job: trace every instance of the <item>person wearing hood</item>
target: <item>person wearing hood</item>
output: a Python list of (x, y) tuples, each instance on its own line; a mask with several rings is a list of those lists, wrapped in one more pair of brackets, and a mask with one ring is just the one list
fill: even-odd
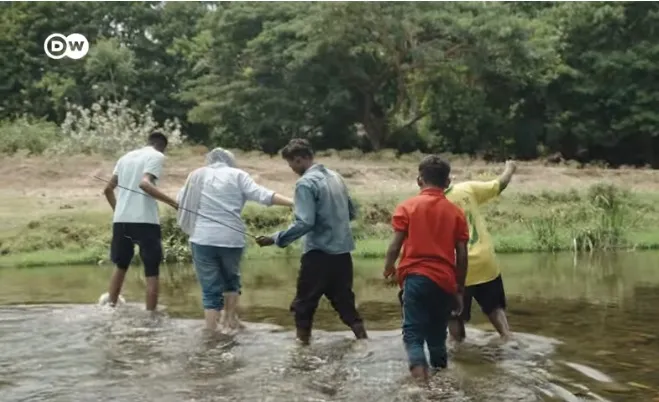
[(179, 209), (177, 215), (177, 221), (182, 230), (189, 236), (194, 266), (201, 287), (206, 326), (207, 330), (217, 330), (218, 321), (222, 327), (231, 330), (239, 329), (240, 325), (237, 315), (237, 308), (241, 289), (240, 272), (240, 263), (245, 246), (245, 224), (240, 217), (246, 201), (254, 201), (266, 206), (275, 205), (293, 207), (293, 200), (257, 184), (247, 172), (237, 168), (234, 155), (229, 151), (222, 148), (215, 148), (206, 156), (206, 166), (194, 170), (188, 177), (178, 196)]

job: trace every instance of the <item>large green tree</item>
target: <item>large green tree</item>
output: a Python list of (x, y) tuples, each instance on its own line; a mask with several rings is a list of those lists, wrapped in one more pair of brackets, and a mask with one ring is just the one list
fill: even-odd
[[(98, 2), (0, 3), (0, 54), (0, 119), (7, 120), (23, 114), (59, 123), (63, 121), (67, 102), (88, 106), (99, 97), (126, 99), (137, 110), (151, 104), (157, 119), (178, 118), (191, 141), (275, 152), (291, 137), (308, 137), (318, 149), (360, 147), (366, 150), (388, 147), (403, 152), (418, 150), (464, 153), (492, 158), (534, 158), (545, 152), (561, 152), (566, 158), (601, 159), (614, 164), (659, 164), (657, 67), (659, 63), (659, 6), (652, 2), (584, 3), (523, 2), (513, 3), (392, 3), (336, 2), (332, 3)], [(43, 52), (43, 40), (53, 32), (84, 34), (90, 41), (90, 54), (82, 60), (49, 60)]]
[[(156, 115), (160, 120), (175, 117), (185, 121), (191, 105), (179, 100), (179, 93), (190, 69), (185, 58), (175, 51), (175, 42), (196, 36), (197, 21), (205, 15), (212, 3), (156, 3), (134, 2), (111, 3), (35, 2), (31, 3), (4, 3), (0, 5), (0, 25), (4, 33), (0, 35), (0, 54), (4, 55), (0, 70), (0, 120), (25, 113), (58, 121), (63, 121), (66, 101), (88, 106), (99, 95), (128, 98), (136, 108), (153, 102)], [(82, 60), (50, 60), (43, 52), (43, 41), (54, 32), (66, 34), (77, 32), (85, 35), (90, 42), (90, 54)], [(187, 127), (197, 131), (200, 138), (205, 135), (203, 127)]]
[(553, 149), (561, 150), (568, 157), (586, 153), (588, 158), (606, 160), (614, 164), (640, 164), (649, 163), (659, 167), (659, 81), (659, 5), (654, 2), (622, 2), (618, 3), (567, 3), (551, 9), (547, 17), (553, 19), (563, 34), (565, 66), (560, 76), (548, 86), (547, 107), (549, 129), (547, 141)]
[[(466, 127), (443, 133), (436, 126), (460, 114), (460, 110), (441, 109), (448, 99), (466, 101), (461, 107), (472, 110), (497, 104), (490, 113), (502, 112), (504, 121), (521, 98), (520, 92), (533, 85), (542, 85), (552, 78), (559, 58), (555, 48), (555, 38), (544, 23), (515, 15), (508, 7), (476, 4), (354, 3), (319, 3), (304, 5), (279, 4), (239, 4), (217, 12), (197, 41), (209, 38), (194, 57), (204, 60), (204, 69), (200, 78), (191, 83), (189, 97), (199, 104), (190, 114), (194, 120), (216, 125), (219, 138), (234, 145), (251, 147), (273, 140), (279, 143), (292, 136), (307, 136), (332, 146), (350, 145), (348, 138), (352, 133), (363, 134), (373, 149), (391, 145), (421, 147), (425, 144), (442, 142), (432, 136), (449, 136), (443, 141), (457, 148), (467, 143), (467, 151), (475, 151), (477, 145), (489, 145)], [(433, 122), (424, 126), (435, 129), (420, 138), (419, 128), (426, 117), (434, 117)], [(488, 84), (496, 83), (497, 88), (484, 88)], [(498, 131), (502, 123), (490, 128)], [(487, 100), (497, 94), (499, 99)]]

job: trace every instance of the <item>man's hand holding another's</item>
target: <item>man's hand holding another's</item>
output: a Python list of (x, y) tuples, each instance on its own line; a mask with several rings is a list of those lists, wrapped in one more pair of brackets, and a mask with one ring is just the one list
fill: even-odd
[(274, 244), (275, 242), (273, 238), (269, 236), (258, 236), (256, 239), (257, 244), (261, 247), (270, 246)]

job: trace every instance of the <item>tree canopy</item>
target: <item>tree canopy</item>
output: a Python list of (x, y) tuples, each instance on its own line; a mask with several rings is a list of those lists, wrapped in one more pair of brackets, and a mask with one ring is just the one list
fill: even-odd
[[(401, 152), (415, 151), (463, 153), (497, 159), (511, 157), (526, 159), (560, 151), (565, 158), (601, 159), (612, 164), (659, 165), (659, 6), (652, 2), (485, 3), (375, 2), (289, 3), (285, 2), (37, 3), (0, 4), (0, 51), (4, 55), (0, 71), (0, 120), (28, 115), (62, 123), (69, 102), (87, 107), (101, 97), (127, 101), (136, 108), (152, 107), (156, 120), (179, 119), (188, 138), (196, 142), (276, 153), (291, 137), (308, 137), (318, 149), (358, 147), (368, 151), (391, 147)], [(48, 60), (43, 51), (43, 41), (52, 32), (84, 34), (90, 41), (90, 53), (81, 60)]]

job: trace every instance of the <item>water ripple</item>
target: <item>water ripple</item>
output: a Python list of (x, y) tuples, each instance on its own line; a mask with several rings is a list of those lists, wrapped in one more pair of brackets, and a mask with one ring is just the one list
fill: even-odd
[(312, 347), (300, 348), (295, 344), (293, 334), (275, 326), (249, 324), (245, 332), (236, 337), (205, 334), (200, 321), (171, 319), (164, 315), (151, 316), (136, 306), (125, 305), (115, 311), (95, 306), (69, 306), (0, 307), (0, 388), (6, 402), (31, 401), (208, 401), (395, 401), (533, 401), (554, 398), (569, 401), (573, 394), (560, 385), (554, 384), (549, 371), (557, 341), (541, 337), (519, 334), (520, 346), (500, 347), (492, 344), (490, 335), (469, 328), (470, 342), (451, 352), (452, 362), (449, 368), (432, 379), (428, 388), (421, 388), (410, 382), (399, 331), (371, 332), (372, 339), (366, 343), (352, 341), (350, 333), (315, 331)]

